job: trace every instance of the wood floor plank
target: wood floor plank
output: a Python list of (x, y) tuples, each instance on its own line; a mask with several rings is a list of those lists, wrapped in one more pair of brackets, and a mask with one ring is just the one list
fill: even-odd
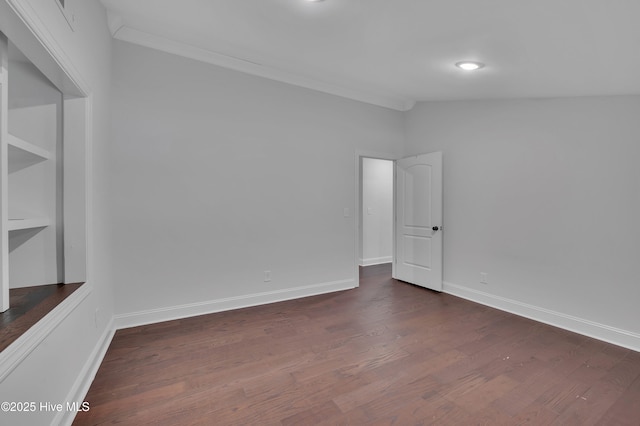
[(544, 405), (538, 402), (534, 402), (525, 408), (516, 415), (513, 416), (513, 425), (530, 425), (534, 426), (543, 425), (550, 425), (557, 419), (558, 415)]
[(282, 419), (281, 423), (283, 426), (310, 425), (316, 425), (328, 417), (340, 415), (341, 413), (337, 406), (331, 401), (327, 401), (321, 405), (313, 407), (307, 410), (298, 413), (289, 417)]
[(477, 388), (473, 388), (469, 391), (464, 393), (461, 397), (455, 399), (456, 404), (471, 413), (477, 413), (489, 408), (492, 402), (507, 394), (519, 384), (508, 376), (499, 376), (487, 381)]
[(637, 426), (639, 422), (640, 416), (638, 412), (640, 403), (640, 376), (633, 381), (633, 382), (609, 408), (596, 424), (600, 426), (620, 425), (629, 426)]
[[(571, 405), (565, 409), (555, 422), (557, 424), (566, 424), (595, 425), (603, 416), (612, 405), (619, 399), (623, 392), (619, 387), (606, 382), (597, 382), (586, 390), (583, 394), (577, 395)], [(636, 420), (640, 421), (640, 417)]]
[(559, 424), (638, 425), (640, 416), (640, 354), (448, 295), (391, 280), (389, 265), (362, 268), (361, 286), (353, 290), (117, 331), (86, 398), (92, 409), (78, 414), (75, 425), (129, 424), (186, 425), (392, 425), (540, 425)]
[(396, 415), (405, 409), (405, 405), (411, 402), (415, 399), (425, 399), (436, 394), (439, 384), (432, 376), (417, 377), (405, 376), (392, 383), (387, 387), (382, 395), (368, 402), (361, 407), (371, 420), (381, 419), (389, 415)]
[(626, 389), (630, 387), (633, 382), (640, 376), (640, 362), (629, 360), (631, 359), (624, 358), (608, 370), (607, 374), (603, 376), (602, 380), (618, 386), (622, 389)]

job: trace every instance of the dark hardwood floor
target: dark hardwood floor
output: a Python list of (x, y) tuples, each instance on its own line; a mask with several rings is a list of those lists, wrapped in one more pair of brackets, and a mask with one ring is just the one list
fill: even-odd
[(45, 285), (22, 288), (10, 289), (10, 309), (0, 314), (0, 352), (6, 348), (36, 323), (79, 288), (83, 284), (80, 283), (76, 284), (57, 284)]
[(446, 425), (640, 425), (640, 353), (612, 345), (456, 298), (392, 280), (388, 266), (364, 267), (359, 289), (118, 331), (86, 398), (91, 410), (77, 415), (75, 425), (122, 424), (193, 425), (332, 425), (390, 424), (403, 425), (429, 424)]

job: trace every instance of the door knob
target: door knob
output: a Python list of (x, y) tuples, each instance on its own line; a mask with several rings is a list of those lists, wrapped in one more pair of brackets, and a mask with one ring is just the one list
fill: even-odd
[(432, 229), (434, 231), (438, 231), (440, 228), (437, 226), (433, 226)]

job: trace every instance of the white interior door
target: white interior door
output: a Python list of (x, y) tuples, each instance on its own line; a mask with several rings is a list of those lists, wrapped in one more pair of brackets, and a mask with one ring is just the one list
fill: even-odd
[(395, 249), (393, 268), (393, 278), (438, 291), (442, 291), (442, 152), (437, 152), (401, 159), (396, 162)]

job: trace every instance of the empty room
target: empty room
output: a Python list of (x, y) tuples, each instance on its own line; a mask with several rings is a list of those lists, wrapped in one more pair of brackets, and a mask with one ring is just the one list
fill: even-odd
[(0, 425), (198, 424), (239, 425), (638, 425), (640, 417), (640, 169), (640, 26), (640, 2), (625, 0), (431, 0), (0, 0)]

